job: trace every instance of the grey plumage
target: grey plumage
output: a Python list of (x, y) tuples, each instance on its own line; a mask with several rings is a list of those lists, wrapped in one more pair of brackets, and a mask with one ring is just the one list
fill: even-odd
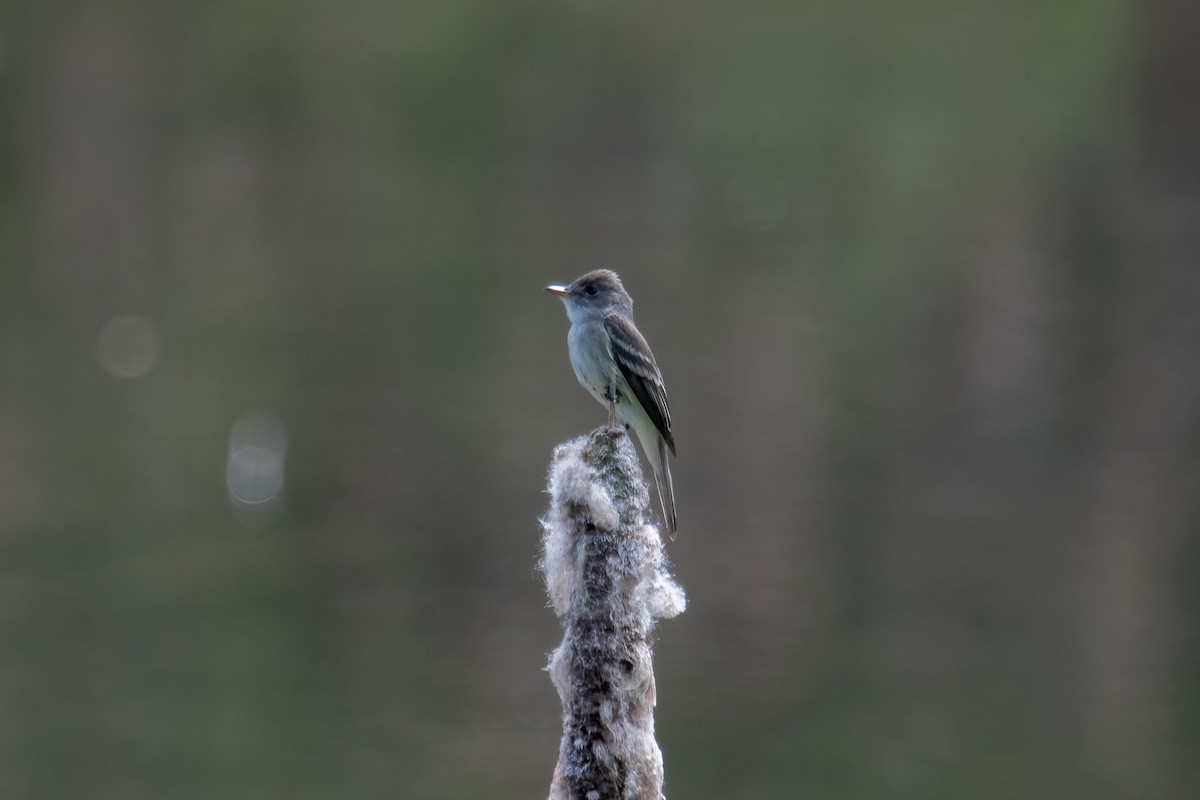
[(617, 315), (611, 315), (604, 318), (605, 329), (610, 339), (614, 358), (634, 395), (657, 429), (674, 456), (675, 446), (671, 428), (671, 418), (663, 379), (648, 345), (631, 320)]
[(567, 286), (548, 286), (547, 291), (563, 298), (572, 326), (568, 335), (568, 346), (572, 365), (578, 380), (601, 404), (609, 408), (611, 421), (615, 416), (634, 431), (652, 468), (667, 529), (673, 539), (677, 529), (673, 491), (667, 452), (676, 453), (665, 384), (648, 344), (633, 322), (633, 303), (616, 273), (609, 270), (597, 270), (583, 275)]

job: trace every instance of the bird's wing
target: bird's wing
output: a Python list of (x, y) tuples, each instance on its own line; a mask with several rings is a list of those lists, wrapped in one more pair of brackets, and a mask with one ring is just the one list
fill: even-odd
[(632, 322), (620, 315), (610, 315), (604, 318), (604, 325), (612, 346), (613, 356), (631, 390), (673, 454), (676, 452), (671, 428), (671, 419), (666, 392), (662, 377), (648, 344)]

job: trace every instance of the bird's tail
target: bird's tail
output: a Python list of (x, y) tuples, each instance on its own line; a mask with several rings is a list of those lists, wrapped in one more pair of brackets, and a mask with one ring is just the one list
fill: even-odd
[(660, 435), (657, 439), (657, 458), (650, 459), (653, 472), (663, 513), (664, 520), (671, 542), (675, 539), (677, 532), (677, 526), (675, 505), (672, 482), (668, 461), (667, 444)]

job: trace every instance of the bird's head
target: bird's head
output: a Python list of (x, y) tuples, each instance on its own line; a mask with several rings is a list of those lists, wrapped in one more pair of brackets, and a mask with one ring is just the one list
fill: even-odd
[(590, 272), (578, 278), (566, 286), (552, 285), (546, 287), (546, 291), (560, 297), (566, 306), (568, 315), (573, 322), (584, 319), (603, 316), (616, 311), (632, 316), (632, 300), (624, 288), (618, 275), (610, 270), (602, 269)]

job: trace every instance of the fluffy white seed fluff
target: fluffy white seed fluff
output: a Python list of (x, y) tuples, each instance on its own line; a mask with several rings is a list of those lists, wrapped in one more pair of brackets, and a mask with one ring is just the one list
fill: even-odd
[(649, 495), (634, 448), (622, 427), (606, 427), (556, 447), (549, 475), (550, 506), (543, 520), (542, 568), (551, 605), (565, 627), (563, 642), (551, 655), (548, 670), (563, 704), (563, 737), (549, 800), (584, 797), (600, 800), (662, 800), (663, 767), (661, 753), (654, 736), (655, 687), (650, 636), (657, 620), (678, 615), (687, 605), (682, 588), (671, 578), (658, 529), (648, 522)]

